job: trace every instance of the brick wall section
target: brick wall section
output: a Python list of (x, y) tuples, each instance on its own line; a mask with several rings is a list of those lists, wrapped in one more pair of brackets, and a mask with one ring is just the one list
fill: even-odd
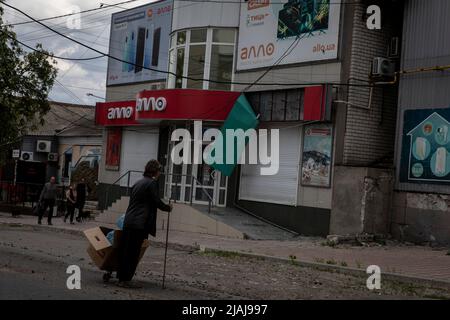
[[(357, 165), (370, 166), (376, 164), (383, 158), (393, 158), (397, 103), (397, 87), (390, 85), (386, 85), (379, 88), (375, 88), (373, 93), (372, 102), (370, 110), (351, 106), (347, 106), (347, 115), (343, 161), (344, 165)], [(350, 76), (350, 83), (359, 84), (365, 84), (364, 80), (368, 80), (374, 57), (386, 57), (390, 40), (392, 35), (392, 30), (387, 20), (382, 18), (383, 25), (381, 30), (368, 30), (363, 16), (367, 7), (361, 4), (356, 6), (353, 18), (353, 38), (351, 51)], [(353, 86), (348, 88), (348, 102), (359, 106), (368, 107), (369, 102), (370, 88)], [(345, 54), (346, 48), (343, 48)]]

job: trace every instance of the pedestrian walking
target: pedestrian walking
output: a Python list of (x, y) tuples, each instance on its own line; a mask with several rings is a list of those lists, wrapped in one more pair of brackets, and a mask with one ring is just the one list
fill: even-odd
[(85, 205), (87, 192), (87, 188), (84, 177), (80, 180), (82, 181), (77, 184), (76, 190), (77, 198), (76, 207), (78, 210), (78, 215), (76, 219), (80, 223), (84, 217), (84, 215), (83, 210)]
[(148, 238), (148, 235), (156, 236), (156, 229), (157, 209), (168, 212), (172, 211), (172, 206), (165, 203), (159, 198), (158, 185), (157, 181), (161, 172), (161, 166), (157, 160), (150, 160), (145, 167), (143, 178), (136, 182), (131, 190), (130, 202), (125, 215), (123, 231), (119, 248), (119, 262), (118, 275), (119, 281), (118, 285), (122, 287), (135, 288), (140, 287), (131, 282), (138, 264), (143, 241)]
[(66, 193), (66, 214), (64, 218), (64, 222), (66, 222), (68, 217), (70, 217), (70, 224), (74, 224), (73, 219), (74, 221), (74, 217), (76, 202), (76, 191), (75, 191), (73, 186), (71, 185)]
[(49, 209), (48, 218), (48, 225), (52, 225), (52, 218), (57, 196), (57, 191), (56, 178), (52, 175), (49, 182), (45, 184), (43, 189), (40, 195), (39, 202), (39, 207), (38, 224), (42, 224), (42, 218), (48, 208)]

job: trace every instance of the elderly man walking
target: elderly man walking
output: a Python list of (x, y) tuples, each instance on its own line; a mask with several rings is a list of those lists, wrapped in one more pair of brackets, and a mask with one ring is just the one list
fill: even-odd
[(42, 224), (42, 218), (47, 208), (49, 209), (48, 218), (48, 225), (52, 225), (52, 220), (53, 212), (56, 201), (57, 195), (57, 191), (56, 178), (52, 176), (50, 182), (46, 183), (41, 193), (39, 200), (39, 205), (38, 224)]

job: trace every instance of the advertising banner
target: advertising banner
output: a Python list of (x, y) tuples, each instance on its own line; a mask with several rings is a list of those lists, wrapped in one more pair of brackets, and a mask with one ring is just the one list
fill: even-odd
[(404, 126), (402, 141), (402, 149), (400, 171), (400, 182), (417, 183), (442, 184), (446, 184), (450, 183), (450, 108), (443, 108), (441, 109), (427, 109), (407, 110), (404, 114)]
[(107, 170), (119, 170), (120, 166), (120, 155), (122, 136), (122, 128), (109, 128), (107, 132), (107, 143), (105, 165)]
[(171, 29), (171, 24), (173, 5), (173, 0), (164, 0), (147, 5), (116, 13), (112, 15), (109, 54), (124, 61), (124, 62), (109, 58), (107, 77), (107, 85), (124, 84), (146, 81), (166, 80), (166, 74), (148, 69), (168, 71), (168, 63), (169, 36)]
[(276, 64), (281, 65), (333, 59), (337, 58), (338, 48), (338, 40), (340, 13), (340, 1), (329, 2), (331, 0), (280, 0), (276, 1), (264, 0), (249, 0), (241, 4), (240, 26), (239, 37), (237, 70), (245, 70), (266, 67)]
[(302, 185), (320, 187), (330, 187), (331, 169), (332, 143), (332, 127), (328, 124), (323, 125), (310, 125), (305, 127), (304, 136), (302, 158)]

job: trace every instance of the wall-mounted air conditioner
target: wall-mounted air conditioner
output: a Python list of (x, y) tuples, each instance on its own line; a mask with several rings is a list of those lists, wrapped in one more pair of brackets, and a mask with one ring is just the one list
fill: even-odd
[(58, 160), (58, 153), (49, 153), (48, 156), (48, 161), (51, 162), (57, 162)]
[(49, 153), (51, 149), (51, 141), (39, 140), (38, 139), (36, 146), (36, 151), (38, 152)]
[(33, 152), (23, 151), (22, 151), (20, 156), (20, 160), (25, 161), (33, 161)]
[(395, 63), (389, 59), (381, 57), (377, 57), (373, 59), (372, 70), (372, 76), (375, 77), (391, 77), (395, 76)]

